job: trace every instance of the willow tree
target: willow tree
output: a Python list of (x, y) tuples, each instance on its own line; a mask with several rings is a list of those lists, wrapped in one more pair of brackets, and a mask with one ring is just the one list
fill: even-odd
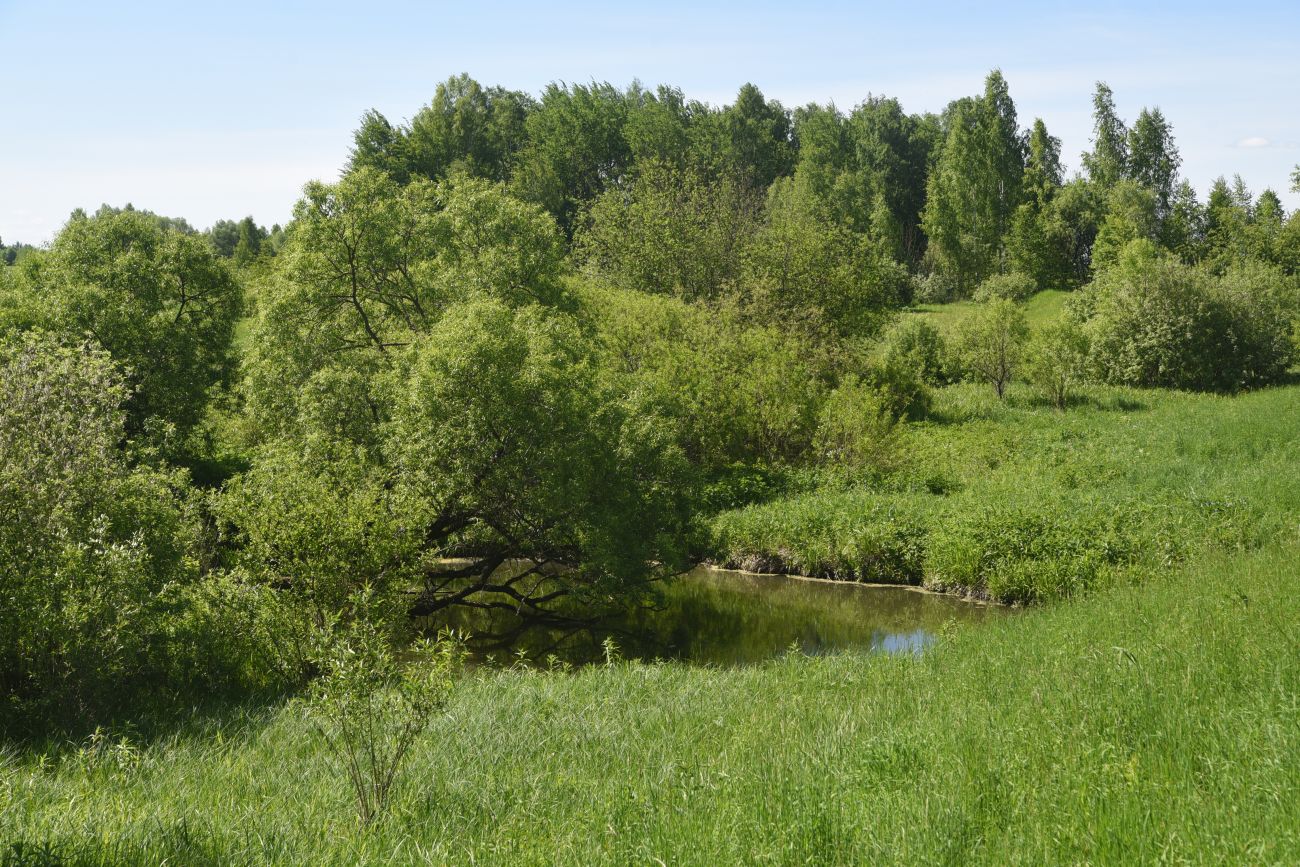
[[(323, 617), (342, 606), (359, 584), (396, 595), (421, 587), (407, 606), (423, 614), (457, 604), (541, 611), (566, 594), (598, 594), (607, 599), (636, 593), (648, 578), (679, 565), (686, 518), (682, 455), (659, 419), (634, 412), (617, 385), (593, 360), (560, 278), (562, 242), (553, 220), (539, 208), (514, 199), (499, 186), (469, 179), (437, 184), (417, 180), (402, 188), (381, 172), (360, 169), (335, 185), (309, 184), (260, 311), (245, 373), (251, 426), (261, 442), (250, 470), (229, 486), (218, 508), (249, 569), (297, 593)], [(501, 567), (516, 560), (528, 564), (505, 575)]]

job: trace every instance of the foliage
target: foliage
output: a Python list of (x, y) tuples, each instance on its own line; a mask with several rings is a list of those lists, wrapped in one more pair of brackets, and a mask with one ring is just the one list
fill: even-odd
[(815, 204), (802, 176), (776, 181), (769, 191), (765, 222), (747, 250), (743, 277), (748, 303), (768, 322), (801, 323), (810, 333), (827, 332), (841, 336), (870, 336), (880, 329), (887, 311), (899, 305), (910, 287), (906, 271), (867, 237), (822, 221), (815, 213)]
[(930, 385), (942, 385), (948, 381), (946, 366), (948, 351), (944, 338), (933, 325), (918, 316), (904, 315), (883, 334), (881, 355), (884, 366), (914, 371), (921, 381)]
[[(457, 662), (455, 646), (451, 642), (418, 644), (405, 651), (410, 661), (400, 660), (388, 634), (378, 625), (385, 621), (381, 613), (369, 610), (366, 615), (332, 628), (317, 653), (321, 674), (311, 684), (310, 705), (316, 728), (332, 758), (343, 767), (355, 797), (358, 817), (363, 828), (371, 825), (385, 813), (393, 789), (416, 742), (438, 711), (445, 707), (452, 687), (451, 676)], [(374, 602), (363, 594), (354, 599), (353, 610), (367, 611)]]
[(1025, 377), (1043, 396), (1059, 409), (1064, 409), (1078, 385), (1085, 379), (1088, 354), (1088, 340), (1086, 332), (1072, 318), (1064, 317), (1033, 332), (1026, 348)]
[(242, 291), (201, 236), (165, 227), (149, 213), (127, 210), (70, 220), (40, 263), (31, 268), (20, 290), (31, 293), (25, 303), (37, 325), (77, 342), (90, 336), (126, 371), (132, 385), (127, 404), (127, 431), (135, 436), (147, 431), (153, 440), (164, 441), (168, 426), (182, 437), (200, 421), (213, 389), (227, 385), (233, 371), (232, 338), (242, 302)]
[(673, 299), (623, 291), (586, 287), (584, 308), (595, 325), (603, 369), (625, 380), (622, 390), (634, 397), (643, 412), (672, 420), (677, 441), (690, 461), (708, 477), (735, 463), (782, 464), (796, 461), (806, 452), (815, 429), (818, 410), (836, 366), (823, 347), (781, 328), (750, 322), (732, 307), (702, 308)]
[[(246, 370), (246, 392), (255, 430), (264, 441), (250, 470), (216, 505), (245, 552), (244, 566), (268, 582), (298, 588), (323, 618), (363, 582), (385, 589), (425, 585), (411, 609), (426, 614), (490, 590), (535, 607), (569, 593), (637, 593), (649, 573), (673, 569), (683, 554), (692, 488), (680, 450), (662, 418), (629, 399), (618, 376), (604, 376), (560, 277), (559, 237), (549, 216), (487, 182), (466, 178), (440, 184), (416, 180), (403, 187), (374, 170), (358, 169), (334, 186), (310, 185), (263, 301)], [(522, 558), (561, 567), (544, 582), (494, 578), (501, 563)], [(429, 557), (472, 556), (472, 569), (428, 572)]]
[(197, 527), (191, 502), (178, 475), (129, 465), (120, 447), (125, 431), (126, 386), (107, 354), (89, 347), (65, 348), (48, 335), (28, 334), (0, 346), (0, 539), (0, 594), (7, 601), (0, 613), (0, 687), (10, 708), (26, 716), (54, 715), (70, 721), (117, 709), (134, 688), (144, 687), (164, 606), (162, 598), (169, 585), (194, 581)]
[(1122, 265), (1103, 274), (1094, 284), (1087, 307), (1090, 369), (1104, 381), (1133, 385), (1229, 391), (1277, 382), (1291, 363), (1294, 353), (1289, 341), (1291, 320), (1283, 307), (1277, 291), (1282, 275), (1263, 269), (1241, 272), (1227, 279), (1217, 279), (1197, 269), (1136, 251)]
[(991, 384), (999, 398), (1003, 397), (1022, 360), (1024, 343), (1029, 333), (1024, 315), (1014, 301), (1004, 298), (996, 298), (979, 307), (976, 313), (963, 321), (958, 330), (957, 351), (961, 366), (972, 375)]
[(639, 163), (635, 179), (627, 189), (609, 190), (594, 201), (587, 222), (575, 238), (575, 254), (608, 281), (628, 289), (675, 294), (688, 300), (711, 299), (732, 291), (739, 274), (743, 252), (758, 224), (760, 203), (750, 188), (727, 177), (715, 182), (692, 169), (679, 169), (657, 161)]
[(884, 475), (896, 460), (897, 440), (895, 428), (898, 419), (883, 394), (851, 376), (843, 379), (828, 396), (821, 409), (813, 447), (823, 465), (857, 476)]
[(1004, 299), (1022, 304), (1038, 291), (1038, 287), (1031, 276), (1017, 272), (1010, 272), (989, 277), (980, 284), (973, 295), (973, 300), (981, 303), (996, 299)]
[(965, 99), (952, 103), (945, 113), (946, 139), (937, 162), (929, 177), (923, 227), (930, 241), (929, 254), (939, 267), (951, 274), (962, 289), (972, 288), (997, 269), (1004, 255), (1004, 242), (1023, 191), (1021, 187), (1025, 154), (1007, 84), (999, 70), (989, 73), (982, 97)]

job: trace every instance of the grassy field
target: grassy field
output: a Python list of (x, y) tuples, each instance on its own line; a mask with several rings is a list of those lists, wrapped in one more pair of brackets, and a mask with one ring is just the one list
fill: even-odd
[(906, 464), (887, 484), (871, 489), (825, 489), (723, 514), (714, 521), (713, 556), (717, 561), (743, 567), (873, 581), (890, 581), (969, 591), (1010, 602), (1031, 602), (1074, 595), (1117, 581), (1133, 580), (1214, 549), (1245, 551), (1293, 534), (1300, 511), (1300, 436), (1300, 387), (1287, 387), (1236, 397), (1100, 388), (1088, 389), (1075, 406), (1062, 413), (1042, 404), (1025, 388), (1016, 388), (1000, 403), (986, 386), (960, 385), (938, 391), (932, 420), (911, 427), (899, 448)]
[(1132, 586), (951, 632), (920, 657), (790, 657), (739, 670), (621, 664), (568, 674), (519, 671), (480, 672), (461, 683), (448, 712), (419, 743), (391, 815), (366, 834), (357, 829), (345, 785), (293, 705), (196, 719), (188, 729), (151, 743), (7, 758), (0, 767), (0, 832), (4, 863), (238, 864), (471, 863), (481, 864), (1222, 863), (1282, 864), (1300, 861), (1300, 606), (1295, 545), (1275, 545), (1249, 555), (1221, 554)]

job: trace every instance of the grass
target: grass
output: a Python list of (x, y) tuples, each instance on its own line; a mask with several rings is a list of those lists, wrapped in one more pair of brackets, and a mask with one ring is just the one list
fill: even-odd
[(714, 522), (713, 558), (721, 563), (831, 577), (911, 583), (968, 591), (1009, 602), (1031, 602), (1074, 595), (1119, 580), (1132, 579), (1213, 549), (1247, 550), (1294, 532), (1300, 509), (1300, 442), (1295, 425), (1300, 415), (1300, 388), (1288, 387), (1237, 397), (1095, 388), (1081, 395), (1079, 405), (1061, 414), (1019, 387), (1002, 403), (986, 387), (959, 385), (939, 391), (932, 420), (912, 427), (900, 447), (907, 464), (891, 481), (872, 489), (824, 489), (721, 514)]
[(1300, 619), (1295, 545), (1275, 545), (1249, 555), (1219, 554), (1148, 582), (952, 632), (921, 657), (789, 656), (755, 668), (732, 670), (624, 663), (566, 674), (529, 671), (482, 671), (460, 684), (448, 713), (420, 740), (392, 814), (368, 834), (357, 829), (344, 781), (331, 767), (294, 705), (196, 720), (191, 730), (121, 753), (8, 756), (0, 774), (0, 836), (14, 852), (53, 854), (69, 863), (163, 863), (790, 864), (1295, 863), (1300, 857)]
[[(967, 316), (978, 306), (975, 302), (967, 300), (943, 304), (922, 304), (912, 308), (912, 313), (923, 317), (947, 338), (955, 334), (959, 322)], [(1037, 293), (1026, 301), (1023, 307), (1028, 322), (1032, 329), (1059, 318), (1063, 310), (1065, 302), (1071, 293), (1060, 290), (1044, 290)]]

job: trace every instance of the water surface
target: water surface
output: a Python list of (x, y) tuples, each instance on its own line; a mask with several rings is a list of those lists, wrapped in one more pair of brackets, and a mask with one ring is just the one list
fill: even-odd
[(779, 575), (759, 575), (701, 567), (666, 585), (657, 606), (616, 614), (588, 627), (576, 628), (524, 623), (510, 615), (461, 612), (453, 624), (474, 634), (508, 634), (508, 640), (489, 649), (479, 646), (477, 657), (496, 663), (508, 663), (521, 651), (532, 663), (563, 662), (578, 665), (604, 659), (604, 641), (613, 640), (621, 657), (650, 661), (658, 659), (724, 666), (752, 664), (794, 650), (808, 655), (848, 651), (895, 653), (921, 651), (949, 621), (967, 622), (1005, 615), (1005, 609), (906, 588), (814, 581)]

